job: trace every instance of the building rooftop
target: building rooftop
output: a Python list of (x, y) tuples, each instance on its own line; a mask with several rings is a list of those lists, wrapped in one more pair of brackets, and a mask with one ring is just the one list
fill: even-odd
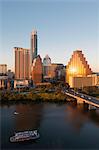
[(31, 33), (31, 35), (37, 35), (37, 30), (33, 30)]

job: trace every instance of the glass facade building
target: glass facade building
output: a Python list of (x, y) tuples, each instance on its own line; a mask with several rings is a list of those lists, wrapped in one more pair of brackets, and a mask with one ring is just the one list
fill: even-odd
[(51, 59), (47, 54), (43, 60), (43, 74), (44, 78), (50, 78), (51, 76)]
[(36, 32), (35, 30), (31, 32), (31, 49), (30, 47), (31, 51), (31, 65), (33, 62), (34, 58), (36, 58), (37, 54), (37, 30)]
[(74, 50), (72, 57), (70, 58), (70, 62), (69, 60), (67, 67), (66, 65), (66, 82), (69, 83), (70, 83), (71, 76), (72, 77), (86, 77), (88, 75), (92, 74), (92, 71), (89, 65), (88, 66), (88, 62), (87, 62), (85, 57), (84, 56), (84, 55), (81, 50), (76, 50), (75, 52)]

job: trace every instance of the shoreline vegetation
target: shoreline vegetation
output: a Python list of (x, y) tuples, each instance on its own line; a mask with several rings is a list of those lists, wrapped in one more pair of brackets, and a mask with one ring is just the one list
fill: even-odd
[[(10, 91), (12, 90), (1, 90), (0, 93), (0, 104), (10, 104), (23, 103), (27, 103), (31, 102), (35, 103), (42, 102), (53, 102), (60, 103), (71, 102), (75, 102), (76, 100), (76, 99), (71, 97), (67, 95), (62, 92), (63, 89), (66, 88), (66, 86), (65, 86), (61, 84), (57, 84), (59, 85), (50, 85), (46, 87), (47, 86), (38, 87), (30, 89), (16, 90)], [(99, 88), (93, 87), (86, 87), (88, 88), (83, 88), (82, 93), (87, 94), (93, 96), (93, 95), (98, 98), (99, 98)], [(76, 88), (75, 90), (77, 90)], [(67, 87), (68, 88), (68, 85)]]
[(76, 100), (68, 96), (67, 95), (60, 92), (47, 93), (47, 92), (40, 93), (36, 93), (30, 92), (26, 94), (22, 93), (14, 93), (6, 92), (5, 94), (1, 94), (1, 101), (0, 99), (1, 104), (6, 103), (18, 103), (23, 102), (21, 103), (36, 102), (71, 102)]
[(73, 98), (71, 98), (71, 97), (67, 95), (62, 92), (62, 87), (52, 86), (48, 87), (39, 87), (32, 89), (20, 91), (0, 91), (0, 103), (2, 104), (6, 103), (4, 104), (13, 103), (18, 103), (23, 102), (21, 103), (36, 102), (65, 102), (72, 101), (70, 102), (77, 100)]

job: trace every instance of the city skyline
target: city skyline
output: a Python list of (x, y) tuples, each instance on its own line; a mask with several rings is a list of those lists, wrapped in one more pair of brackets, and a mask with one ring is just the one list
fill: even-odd
[(0, 50), (1, 48), (0, 55), (0, 63), (5, 63), (9, 66), (7, 67), (12, 69), (12, 65), (14, 68), (14, 56), (13, 47), (17, 47), (30, 48), (30, 37), (31, 31), (36, 29), (38, 34), (38, 54), (40, 54), (42, 59), (43, 59), (47, 53), (53, 62), (59, 63), (67, 64), (71, 56), (73, 51), (80, 48), (83, 52), (89, 64), (93, 71), (99, 71), (99, 66), (98, 57), (99, 51), (98, 53), (99, 46), (98, 42), (99, 38), (99, 12), (98, 7), (99, 3), (94, 0), (90, 1), (84, 1), (80, 0), (79, 3), (77, 0), (73, 1), (51, 1), (48, 0), (40, 2), (41, 1), (30, 1), (24, 0), (20, 2), (16, 0), (15, 2), (9, 1), (1, 1), (1, 11), (0, 32), (2, 36)]

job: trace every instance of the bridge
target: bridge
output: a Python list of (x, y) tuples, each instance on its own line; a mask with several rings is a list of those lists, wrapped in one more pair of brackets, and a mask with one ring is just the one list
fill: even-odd
[(79, 93), (74, 91), (70, 91), (66, 90), (65, 93), (67, 95), (76, 99), (77, 99), (77, 103), (86, 103), (90, 105), (88, 106), (94, 106), (99, 108), (99, 99), (85, 94)]

